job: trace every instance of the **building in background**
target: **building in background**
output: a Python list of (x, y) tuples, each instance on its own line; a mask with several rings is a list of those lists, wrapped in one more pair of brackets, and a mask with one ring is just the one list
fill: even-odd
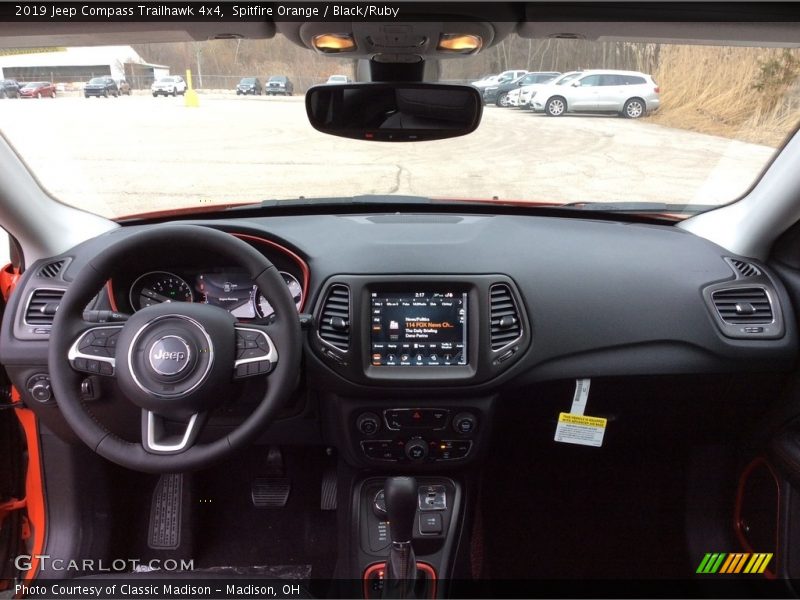
[(93, 77), (110, 76), (115, 80), (126, 79), (133, 89), (146, 89), (156, 79), (169, 74), (169, 67), (147, 63), (131, 46), (97, 46), (93, 47), (11, 49), (0, 49), (0, 79), (14, 79), (22, 83), (32, 81), (49, 81), (53, 83), (79, 87)]

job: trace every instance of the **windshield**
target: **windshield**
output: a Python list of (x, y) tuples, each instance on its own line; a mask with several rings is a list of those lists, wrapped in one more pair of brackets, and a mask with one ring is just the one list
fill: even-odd
[(104, 84), (106, 81), (106, 79), (102, 78), (94, 78), (89, 81), (90, 84)]
[[(522, 38), (515, 34), (471, 57), (441, 61), (430, 80), (469, 86), (490, 73), (502, 80), (564, 74), (526, 95), (515, 94), (513, 106), (503, 97), (485, 95), (482, 122), (474, 133), (458, 138), (426, 142), (387, 143), (352, 140), (324, 135), (310, 126), (305, 109), (305, 92), (314, 85), (361, 78), (356, 62), (312, 53), (281, 35), (261, 40), (233, 39), (86, 48), (40, 48), (28, 55), (23, 48), (0, 58), (0, 76), (25, 81), (52, 78), (59, 90), (54, 99), (0, 101), (0, 128), (48, 191), (61, 201), (112, 218), (151, 212), (291, 200), (385, 196), (569, 206), (603, 203), (622, 210), (649, 203), (679, 217), (738, 199), (751, 187), (800, 118), (800, 50), (793, 49)], [(96, 75), (100, 67), (113, 78), (126, 78), (132, 93), (117, 101), (83, 97), (84, 83), (104, 81)], [(256, 81), (243, 73), (265, 73), (286, 73), (294, 89), (272, 93), (236, 95), (236, 84)], [(113, 122), (113, 143), (99, 144), (84, 132), (108, 127)], [(569, 82), (591, 68), (596, 85), (569, 86)], [(151, 92), (152, 82), (181, 84), (166, 94)], [(497, 93), (477, 85), (480, 94)], [(196, 106), (190, 103), (195, 88)]]

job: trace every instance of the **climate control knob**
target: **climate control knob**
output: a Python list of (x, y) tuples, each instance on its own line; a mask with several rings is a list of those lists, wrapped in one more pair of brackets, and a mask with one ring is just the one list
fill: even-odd
[(356, 427), (360, 433), (366, 436), (374, 435), (380, 428), (380, 419), (376, 414), (368, 412), (367, 413), (363, 413), (356, 419)]
[(413, 438), (404, 446), (404, 452), (409, 459), (416, 462), (424, 460), (428, 454), (428, 445), (426, 441), (420, 438)]

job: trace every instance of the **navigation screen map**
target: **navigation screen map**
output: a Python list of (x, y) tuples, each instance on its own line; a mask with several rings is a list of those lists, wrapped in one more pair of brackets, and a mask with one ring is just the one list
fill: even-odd
[(372, 292), (371, 297), (371, 364), (375, 366), (451, 366), (467, 364), (466, 327), (467, 294), (459, 292)]

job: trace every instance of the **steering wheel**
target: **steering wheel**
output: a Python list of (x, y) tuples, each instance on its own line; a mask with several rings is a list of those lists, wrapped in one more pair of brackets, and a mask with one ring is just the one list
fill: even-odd
[[(253, 247), (229, 234), (206, 227), (186, 225), (163, 225), (136, 232), (113, 243), (82, 268), (62, 298), (51, 329), (48, 363), (55, 398), (63, 416), (79, 438), (95, 452), (113, 462), (133, 470), (158, 473), (196, 470), (225, 458), (261, 434), (290, 395), (298, 377), (302, 350), (301, 331), (295, 304), (277, 268)], [(268, 325), (241, 324), (223, 307), (197, 303), (167, 302), (141, 309), (125, 321), (101, 324), (84, 321), (83, 312), (86, 306), (111, 277), (114, 269), (133, 256), (174, 252), (175, 247), (209, 251), (244, 269), (275, 311), (275, 320)], [(78, 390), (87, 373), (115, 379), (123, 395), (141, 410), (141, 440), (137, 443), (123, 440), (102, 426), (85, 407)], [(228, 435), (210, 443), (196, 443), (210, 411), (237, 392), (236, 381), (244, 378), (269, 376), (266, 393), (251, 415)]]

